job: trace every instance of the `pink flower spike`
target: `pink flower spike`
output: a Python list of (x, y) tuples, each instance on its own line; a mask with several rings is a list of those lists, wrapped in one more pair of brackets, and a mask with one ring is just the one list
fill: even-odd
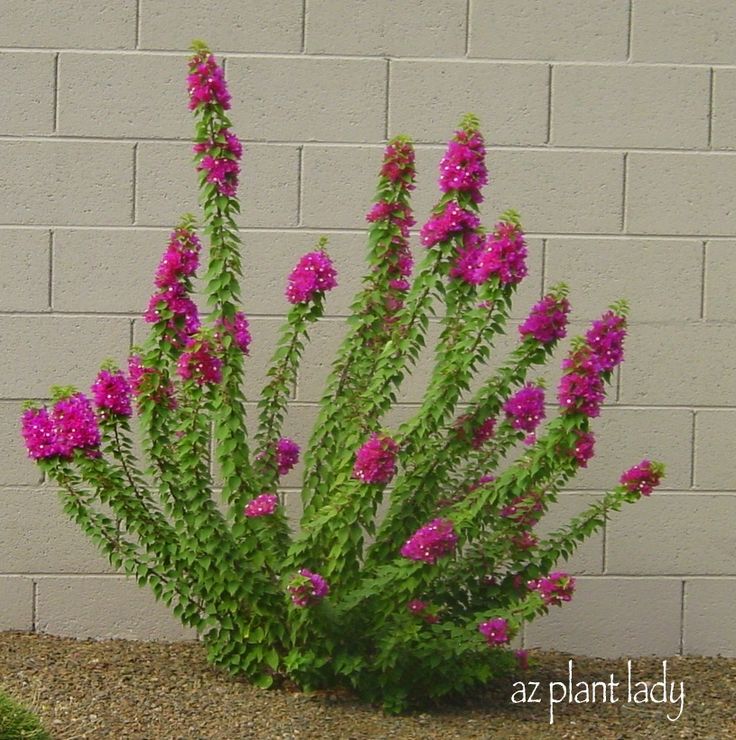
[(244, 510), (244, 516), (251, 518), (256, 518), (273, 514), (277, 507), (278, 503), (278, 498), (275, 494), (263, 493), (258, 496), (247, 504)]
[(108, 412), (115, 416), (128, 417), (132, 416), (131, 389), (125, 376), (120, 370), (111, 371), (107, 370), (101, 370), (91, 388), (95, 404), (100, 411), (104, 413)]
[(503, 407), (507, 420), (514, 429), (524, 431), (530, 434), (534, 432), (540, 423), (545, 417), (544, 404), (544, 390), (539, 386), (527, 383), (504, 403)]
[(22, 415), (21, 419), (22, 435), (25, 441), (29, 457), (35, 460), (45, 459), (61, 455), (61, 449), (58, 443), (56, 431), (51, 417), (47, 408), (28, 408)]
[(299, 570), (298, 575), (292, 584), (288, 586), (292, 601), (296, 606), (303, 607), (311, 606), (321, 601), (324, 597), (328, 595), (330, 590), (327, 582), (322, 576), (304, 568)]
[(290, 438), (283, 437), (278, 440), (276, 447), (276, 456), (279, 476), (285, 475), (299, 462), (300, 446)]
[(507, 620), (502, 618), (495, 618), (488, 621), (480, 623), (478, 627), (479, 631), (485, 636), (486, 640), (490, 646), (497, 646), (506, 644), (510, 642), (509, 627)]
[(323, 251), (315, 251), (303, 255), (289, 276), (285, 293), (288, 301), (293, 304), (310, 302), (316, 296), (332, 289), (337, 285), (336, 276), (337, 274), (328, 255)]
[(452, 521), (444, 519), (437, 518), (420, 528), (405, 543), (402, 547), (400, 553), (404, 557), (418, 561), (422, 561), (432, 565), (436, 563), (438, 558), (451, 553), (455, 549), (458, 539)]
[(398, 446), (394, 440), (387, 436), (373, 433), (369, 439), (357, 452), (353, 472), (353, 477), (367, 484), (377, 483), (386, 484), (392, 479), (396, 471), (396, 456), (398, 452)]
[(651, 462), (645, 459), (622, 474), (620, 481), (630, 492), (637, 492), (645, 496), (649, 496), (661, 481), (663, 473), (662, 467)]
[(187, 351), (182, 353), (177, 363), (177, 372), (184, 381), (192, 380), (201, 386), (207, 384), (219, 384), (222, 379), (222, 360), (214, 354), (214, 349), (208, 340), (190, 340), (187, 344)]
[(566, 336), (567, 319), (570, 309), (569, 301), (565, 298), (558, 299), (553, 295), (547, 295), (539, 302), (533, 306), (529, 315), (519, 327), (519, 332), (523, 340), (530, 336), (541, 343), (547, 345)]

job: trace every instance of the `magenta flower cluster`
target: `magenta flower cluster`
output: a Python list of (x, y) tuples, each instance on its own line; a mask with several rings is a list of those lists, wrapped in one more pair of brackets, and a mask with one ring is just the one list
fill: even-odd
[(625, 324), (625, 318), (610, 311), (594, 322), (586, 334), (586, 342), (595, 356), (601, 370), (608, 373), (623, 361), (623, 342), (626, 335)]
[(567, 413), (580, 413), (590, 417), (597, 417), (600, 412), (600, 407), (605, 397), (604, 390), (604, 384), (600, 374), (600, 365), (591, 350), (586, 346), (582, 346), (563, 361), (563, 368), (564, 372), (558, 387), (558, 399), (563, 411)]
[(455, 134), (453, 139), (449, 142), (447, 150), (440, 163), (439, 186), (442, 192), (456, 191), (469, 194), (471, 200), (476, 204), (482, 202), (481, 188), (488, 183), (488, 175), (485, 159), (486, 152), (482, 135), (477, 131), (458, 130)]
[(450, 274), (472, 285), (479, 285), (488, 281), (491, 277), (496, 276), (503, 285), (517, 285), (527, 274), (526, 258), (527, 250), (523, 232), (516, 224), (508, 222), (498, 222), (494, 232), (483, 239), (474, 234), (464, 241), (463, 247), (459, 249), (455, 263)]
[(414, 599), (408, 602), (407, 607), (410, 613), (420, 618), (427, 623), (432, 624), (439, 623), (440, 619), (439, 615), (431, 611), (430, 605), (419, 599)]
[(299, 461), (300, 448), (298, 444), (291, 439), (286, 437), (281, 437), (276, 444), (276, 459), (279, 476), (286, 475)]
[(445, 519), (437, 518), (417, 530), (405, 543), (401, 549), (400, 554), (406, 558), (427, 563), (432, 565), (436, 563), (438, 558), (451, 553), (456, 547), (458, 540), (452, 521)]
[(320, 601), (329, 594), (330, 589), (328, 583), (322, 576), (304, 568), (299, 570), (299, 577), (288, 588), (292, 601), (296, 606), (303, 607), (312, 606)]
[(190, 99), (188, 108), (193, 111), (201, 105), (217, 104), (226, 110), (230, 108), (231, 97), (227, 88), (222, 69), (217, 63), (213, 54), (209, 53), (195, 55), (190, 61), (189, 66), (190, 73), (187, 79), (187, 87)]
[(250, 501), (244, 508), (244, 516), (251, 518), (256, 518), (270, 515), (274, 513), (278, 504), (278, 499), (277, 495), (269, 493), (263, 493)]
[(219, 384), (222, 379), (222, 360), (217, 355), (211, 342), (204, 339), (191, 340), (187, 343), (186, 351), (181, 354), (177, 363), (177, 371), (182, 380), (195, 382), (200, 386), (208, 384)]
[(27, 409), (22, 415), (21, 426), (29, 457), (36, 460), (57, 457), (69, 460), (77, 449), (94, 455), (101, 442), (101, 436), (96, 415), (89, 399), (83, 393), (76, 393), (56, 401), (50, 412), (46, 407)]
[(237, 136), (228, 129), (224, 129), (219, 132), (218, 140), (211, 140), (195, 144), (193, 150), (197, 155), (203, 154), (197, 166), (197, 170), (206, 173), (206, 181), (215, 185), (220, 194), (229, 197), (236, 197), (240, 170), (239, 161), (242, 157), (243, 147)]
[(586, 468), (588, 462), (594, 455), (594, 450), (595, 438), (593, 432), (579, 432), (573, 451), (573, 456), (581, 468)]
[[(156, 369), (144, 365), (142, 359), (139, 355), (131, 355), (128, 360), (128, 378), (132, 394), (139, 399), (144, 391), (144, 387), (160, 374)], [(157, 387), (153, 389), (151, 397), (154, 402), (165, 406), (170, 409), (176, 408), (175, 390), (171, 383), (163, 384), (159, 383)]]
[(533, 527), (539, 520), (544, 510), (543, 499), (542, 495), (535, 491), (515, 497), (511, 502), (503, 507), (500, 511), (500, 516), (509, 520), (523, 527)]
[(330, 290), (337, 285), (336, 272), (329, 257), (325, 252), (320, 250), (303, 255), (289, 276), (285, 293), (288, 301), (293, 304), (310, 302), (317, 295)]
[(502, 618), (496, 618), (480, 623), (478, 627), (479, 631), (483, 635), (490, 646), (497, 646), (507, 644), (510, 642), (509, 626), (507, 620)]
[(217, 319), (216, 326), (221, 328), (232, 337), (235, 344), (244, 354), (248, 354), (250, 345), (252, 339), (249, 328), (249, 323), (244, 313), (238, 310), (235, 314), (232, 320), (223, 318)]
[(396, 183), (403, 183), (406, 188), (410, 190), (414, 190), (415, 164), (415, 155), (413, 147), (406, 141), (400, 139), (396, 139), (387, 146), (384, 152), (384, 157), (381, 171), (381, 175), (391, 182)]
[(545, 605), (561, 605), (562, 603), (571, 601), (575, 587), (575, 579), (564, 572), (555, 571), (550, 573), (547, 577), (528, 582), (528, 586), (530, 590), (536, 590), (541, 596)]
[(543, 344), (549, 344), (566, 336), (566, 329), (570, 307), (569, 301), (565, 298), (559, 298), (550, 294), (532, 307), (529, 315), (518, 328), (523, 340), (530, 336)]
[(622, 474), (620, 481), (630, 492), (637, 492), (646, 496), (650, 495), (655, 487), (659, 485), (662, 475), (662, 470), (653, 465), (651, 461), (645, 459)]
[(92, 395), (96, 406), (102, 412), (121, 417), (128, 417), (132, 416), (131, 388), (124, 374), (119, 370), (101, 370), (91, 388)]
[(193, 277), (199, 265), (199, 255), (201, 251), (201, 242), (193, 232), (184, 228), (177, 228), (171, 233), (168, 246), (157, 268), (155, 276), (155, 285), (159, 288), (166, 289), (178, 286), (181, 281)]
[(392, 479), (396, 471), (396, 457), (399, 449), (397, 443), (390, 437), (373, 433), (368, 440), (358, 449), (352, 473), (354, 478), (368, 484), (386, 484)]
[(426, 247), (430, 247), (454, 237), (473, 231), (479, 227), (480, 223), (479, 217), (474, 213), (463, 208), (454, 201), (449, 201), (440, 213), (432, 215), (422, 228), (420, 232), (421, 243)]
[(503, 406), (507, 420), (511, 425), (513, 429), (525, 431), (532, 434), (545, 416), (544, 404), (545, 398), (543, 389), (537, 385), (527, 383), (507, 400)]

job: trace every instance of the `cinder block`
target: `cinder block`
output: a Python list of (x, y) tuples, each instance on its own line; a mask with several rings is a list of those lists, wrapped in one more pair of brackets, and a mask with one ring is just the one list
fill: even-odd
[(711, 241), (706, 243), (705, 250), (705, 260), (704, 315), (707, 320), (717, 320), (732, 321), (736, 316), (736, 302), (733, 290), (733, 276), (736, 269), (736, 241)]
[(614, 516), (608, 526), (607, 539), (607, 572), (618, 574), (674, 575), (692, 574), (736, 575), (736, 534), (732, 525), (736, 511), (736, 495), (710, 495), (702, 493), (678, 494), (663, 493), (651, 496), (623, 509)]
[(125, 143), (1, 141), (0, 156), (4, 164), (0, 174), (0, 189), (4, 194), (0, 206), (0, 222), (7, 224), (38, 224), (79, 225), (96, 224), (117, 225), (130, 223), (132, 212), (132, 182), (133, 146)]
[[(296, 147), (247, 144), (244, 151), (239, 192), (242, 203), (242, 212), (237, 221), (243, 227), (288, 227), (297, 225), (299, 169), (299, 153)], [(196, 212), (198, 200), (197, 184), (198, 180), (192, 159), (191, 145), (186, 144), (142, 143), (138, 145), (136, 205), (137, 224), (172, 227), (184, 212)]]
[(33, 630), (33, 583), (31, 579), (13, 576), (1, 576), (0, 581), (0, 631), (12, 630), (29, 631)]
[[(571, 487), (578, 489), (608, 490), (617, 485), (622, 473), (645, 458), (659, 460), (666, 464), (667, 473), (662, 485), (668, 489), (690, 488), (692, 441), (692, 411), (681, 409), (626, 409), (610, 407), (603, 410), (600, 417), (591, 421), (591, 428), (596, 437), (596, 455), (575, 478)], [(556, 387), (549, 390), (549, 398), (556, 402)]]
[(702, 259), (703, 249), (700, 241), (684, 241), (620, 239), (577, 239), (553, 238), (546, 241), (545, 281), (548, 286), (565, 281), (571, 288), (570, 298), (575, 318), (593, 318), (613, 302), (625, 297), (631, 305), (631, 321), (667, 321), (700, 319), (701, 305)]
[(731, 207), (736, 195), (736, 159), (728, 154), (686, 153), (649, 153), (631, 152), (628, 159), (628, 176), (626, 202), (627, 230), (631, 233), (716, 236), (736, 234), (736, 211)]
[[(564, 493), (558, 496), (558, 501), (552, 504), (534, 531), (542, 541), (556, 530), (567, 525), (573, 517), (579, 516), (592, 504), (599, 498), (595, 495), (575, 493)], [(603, 530), (601, 529), (579, 545), (568, 561), (560, 560), (554, 568), (576, 575), (602, 574), (603, 564)]]
[(134, 48), (136, 32), (136, 2), (82, 0), (55, 0), (52, 8), (41, 0), (3, 0), (3, 22), (0, 27), (0, 46), (100, 49)]
[(0, 133), (18, 135), (47, 134), (53, 132), (54, 122), (54, 75), (55, 55), (50, 53), (5, 53), (0, 53), (0, 97), (4, 102), (4, 112), (0, 125)]
[(233, 120), (236, 129), (249, 139), (276, 141), (340, 141), (359, 142), (382, 140), (385, 135), (387, 61), (377, 59), (273, 58), (231, 58), (228, 62), (227, 73), (233, 100)]
[(736, 6), (728, 0), (701, 0), (697, 3), (684, 3), (679, 0), (657, 0), (657, 2), (634, 2), (632, 21), (632, 60), (705, 64), (733, 64), (736, 60)]
[(81, 529), (63, 512), (58, 491), (45, 488), (38, 490), (3, 490), (2, 495), (2, 517), (0, 521), (0, 570), (4, 572), (28, 574), (37, 573), (86, 573), (114, 572), (107, 559), (83, 533)]
[[(67, 312), (140, 313), (146, 309), (153, 287), (154, 272), (168, 241), (168, 233), (163, 231), (145, 230), (106, 231), (60, 229), (55, 232), (54, 259), (54, 309)], [(80, 290), (80, 284), (84, 284), (86, 289)]]
[(466, 3), (462, 0), (422, 0), (409, 4), (378, 0), (368, 3), (358, 0), (323, 0), (307, 5), (306, 26), (306, 52), (313, 53), (411, 56), (463, 56), (465, 52)]
[(275, 0), (266, 4), (257, 0), (225, 0), (218, 3), (216, 13), (208, 6), (192, 0), (177, 3), (175, 11), (167, 0), (147, 0), (141, 5), (140, 32), (140, 47), (144, 49), (189, 49), (193, 35), (203, 37), (215, 53), (226, 51), (251, 52), (300, 52), (302, 43), (302, 0)]
[(661, 325), (639, 325), (633, 327), (627, 340), (627, 361), (621, 368), (621, 403), (629, 404), (696, 405), (736, 405), (736, 345), (733, 340), (733, 325), (691, 324)]
[(486, 62), (452, 62), (396, 61), (391, 63), (390, 79), (389, 128), (391, 136), (406, 132), (419, 141), (444, 142), (458, 124), (460, 115), (465, 112), (473, 112), (479, 116), (483, 130), (487, 132), (487, 144), (544, 144), (547, 134), (548, 74), (547, 64), (498, 64)]
[(15, 229), (0, 229), (0, 263), (3, 267), (0, 271), (0, 311), (42, 311), (49, 308), (49, 232), (45, 230)]
[(723, 578), (686, 579), (684, 598), (684, 629), (683, 652), (692, 655), (736, 657), (736, 620), (724, 618), (724, 614), (729, 614), (736, 599), (736, 580)]
[(2, 476), (4, 485), (23, 486), (37, 485), (41, 481), (42, 473), (33, 461), (28, 458), (21, 432), (21, 416), (23, 411), (21, 402), (0, 402), (0, 447), (3, 451), (3, 471)]
[(192, 116), (188, 113), (186, 86), (187, 65), (185, 56), (151, 55), (114, 55), (62, 53), (59, 59), (59, 133), (77, 136), (187, 138), (193, 129)]
[(674, 579), (596, 577), (580, 577), (577, 582), (577, 589), (572, 601), (559, 608), (551, 608), (549, 614), (536, 620), (526, 627), (525, 647), (536, 647), (604, 658), (631, 657), (646, 655), (670, 656), (679, 653), (680, 633), (681, 581)]
[(712, 142), (713, 147), (719, 149), (731, 149), (736, 148), (736, 70), (719, 68), (713, 70), (714, 77), (713, 84)]
[(2, 316), (0, 320), (0, 334), (3, 338), (6, 355), (4, 371), (0, 377), (0, 397), (17, 398), (30, 397), (41, 398), (47, 397), (51, 385), (73, 385), (86, 392), (93, 381), (103, 360), (110, 357), (121, 363), (127, 358), (130, 335), (130, 322), (126, 319), (54, 317), (24, 317)]
[(37, 630), (42, 633), (79, 638), (156, 640), (169, 641), (196, 639), (195, 631), (185, 627), (175, 619), (164, 604), (156, 602), (149, 588), (139, 588), (134, 580), (129, 580), (123, 577), (51, 577), (38, 579)]
[(708, 141), (708, 128), (710, 73), (707, 68), (609, 65), (563, 65), (554, 66), (552, 88), (551, 141), (556, 145), (674, 148), (692, 148), (706, 146)]
[(700, 410), (695, 412), (695, 469), (694, 484), (697, 489), (736, 491), (736, 471), (733, 465), (733, 461), (736, 454), (736, 436), (733, 432), (736, 428), (736, 409)]
[(603, 61), (624, 61), (627, 55), (628, 9), (626, 3), (613, 3), (606, 0), (568, 0), (564, 3), (550, 3), (543, 0), (526, 0), (523, 4), (510, 0), (474, 0), (470, 5), (470, 55), (497, 58)]

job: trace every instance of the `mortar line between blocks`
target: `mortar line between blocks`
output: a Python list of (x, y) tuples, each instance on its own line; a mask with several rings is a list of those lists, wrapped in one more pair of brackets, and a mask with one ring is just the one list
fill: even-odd
[(690, 461), (691, 465), (690, 478), (690, 489), (695, 489), (696, 450), (696, 430), (697, 410), (692, 410), (691, 435), (691, 442), (692, 446), (691, 451), (691, 457)]
[(552, 125), (552, 104), (553, 72), (553, 64), (548, 64), (548, 96), (547, 105), (546, 138), (545, 144), (549, 145), (551, 141)]
[(52, 129), (54, 134), (58, 132), (59, 114), (59, 81), (60, 53), (56, 52), (54, 59), (54, 66), (53, 73), (54, 79), (53, 102), (53, 122)]
[(132, 192), (131, 215), (132, 225), (137, 225), (137, 180), (138, 158), (138, 143), (135, 143), (133, 147), (132, 176)]
[(387, 142), (389, 138), (390, 118), (390, 94), (391, 62), (390, 58), (386, 58), (386, 72), (385, 95), (385, 119), (384, 123), (385, 131), (385, 138)]
[(467, 0), (466, 4), (465, 13), (465, 57), (469, 57), (470, 31), (471, 3), (472, 0)]
[(683, 577), (681, 588), (680, 622), (680, 634), (679, 655), (684, 655), (684, 638), (685, 616), (686, 585), (687, 581)]
[(621, 233), (625, 233), (627, 228), (627, 221), (626, 217), (627, 213), (627, 192), (628, 170), (628, 152), (625, 152), (623, 156), (623, 172), (622, 197)]
[(633, 23), (633, 0), (629, 0), (628, 7), (627, 41), (627, 56), (626, 61), (631, 63), (632, 55), (632, 45)]
[(705, 310), (706, 288), (707, 271), (706, 267), (707, 263), (707, 240), (703, 240), (702, 245), (702, 254), (701, 277), (701, 293), (700, 318), (705, 321)]
[(38, 584), (35, 578), (32, 582), (32, 624), (32, 628), (31, 630), (34, 634), (37, 630), (37, 612), (38, 590)]
[(54, 263), (54, 243), (55, 239), (54, 230), (50, 228), (49, 233), (49, 266), (48, 289), (48, 307), (50, 311), (53, 311), (53, 283), (54, 271), (53, 267)]
[(308, 9), (307, 6), (307, 0), (302, 0), (302, 16), (301, 39), (301, 53), (304, 54), (306, 53), (306, 38), (307, 16)]
[(140, 48), (141, 32), (141, 0), (136, 0), (135, 13), (135, 48), (136, 50)]
[(714, 82), (715, 76), (713, 67), (710, 67), (709, 90), (708, 117), (708, 136), (707, 140), (708, 148), (712, 150), (713, 117), (714, 109), (713, 105), (714, 103)]

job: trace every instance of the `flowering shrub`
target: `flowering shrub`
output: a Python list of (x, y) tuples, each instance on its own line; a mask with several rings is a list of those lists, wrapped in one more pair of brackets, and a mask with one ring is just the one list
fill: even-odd
[[(55, 388), (49, 405), (25, 409), (21, 428), (30, 455), (59, 487), (65, 510), (118, 566), (170, 606), (183, 623), (200, 631), (212, 661), (265, 687), (286, 676), (307, 688), (345, 684), (394, 712), (416, 697), (462, 692), (528, 659), (508, 647), (523, 623), (572, 598), (575, 579), (553, 568), (605, 522), (608, 513), (651, 493), (662, 477), (662, 466), (645, 460), (629, 469), (606, 495), (567, 525), (543, 537), (533, 531), (559, 492), (594, 455), (590, 419), (599, 415), (606, 385), (623, 357), (626, 305), (617, 303), (572, 344), (557, 391), (558, 413), (553, 413), (542, 383), (527, 377), (546, 362), (565, 333), (570, 307), (564, 285), (552, 288), (518, 327), (518, 342), (508, 358), (470, 394), (470, 381), (488, 358), (496, 337), (506, 331), (512, 297), (526, 273), (527, 245), (518, 215), (509, 210), (487, 231), (481, 224), (482, 187), (488, 182), (484, 141), (474, 116), (465, 116), (440, 165), (440, 199), (420, 232), (423, 257), (415, 272), (409, 247), (415, 172), (412, 142), (399, 136), (386, 146), (375, 202), (368, 214), (368, 270), (322, 398), (316, 425), (302, 452), (287, 421), (288, 403), (309, 328), (322, 316), (325, 296), (338, 282), (324, 238), (298, 261), (285, 283), (286, 318), (259, 401), (254, 434), (246, 430), (245, 368), (252, 335), (239, 303), (240, 243), (236, 222), (242, 147), (226, 115), (231, 100), (221, 68), (205, 46), (197, 44), (188, 71), (189, 106), (196, 118), (195, 158), (208, 254), (202, 274), (209, 313), (202, 318), (191, 296), (203, 249), (192, 216), (185, 216), (174, 230), (153, 279), (154, 291), (145, 315), (151, 333), (123, 370), (107, 363), (91, 385), (91, 397), (70, 388)], [(382, 423), (419, 352), (436, 303), (442, 304), (441, 332), (426, 394), (412, 418), (390, 431)], [(290, 531), (279, 482), (298, 462), (301, 452), (303, 514), (299, 531)], [(133, 457), (132, 415), (140, 423), (144, 468)], [(526, 443), (512, 463), (504, 464), (520, 441)]]

